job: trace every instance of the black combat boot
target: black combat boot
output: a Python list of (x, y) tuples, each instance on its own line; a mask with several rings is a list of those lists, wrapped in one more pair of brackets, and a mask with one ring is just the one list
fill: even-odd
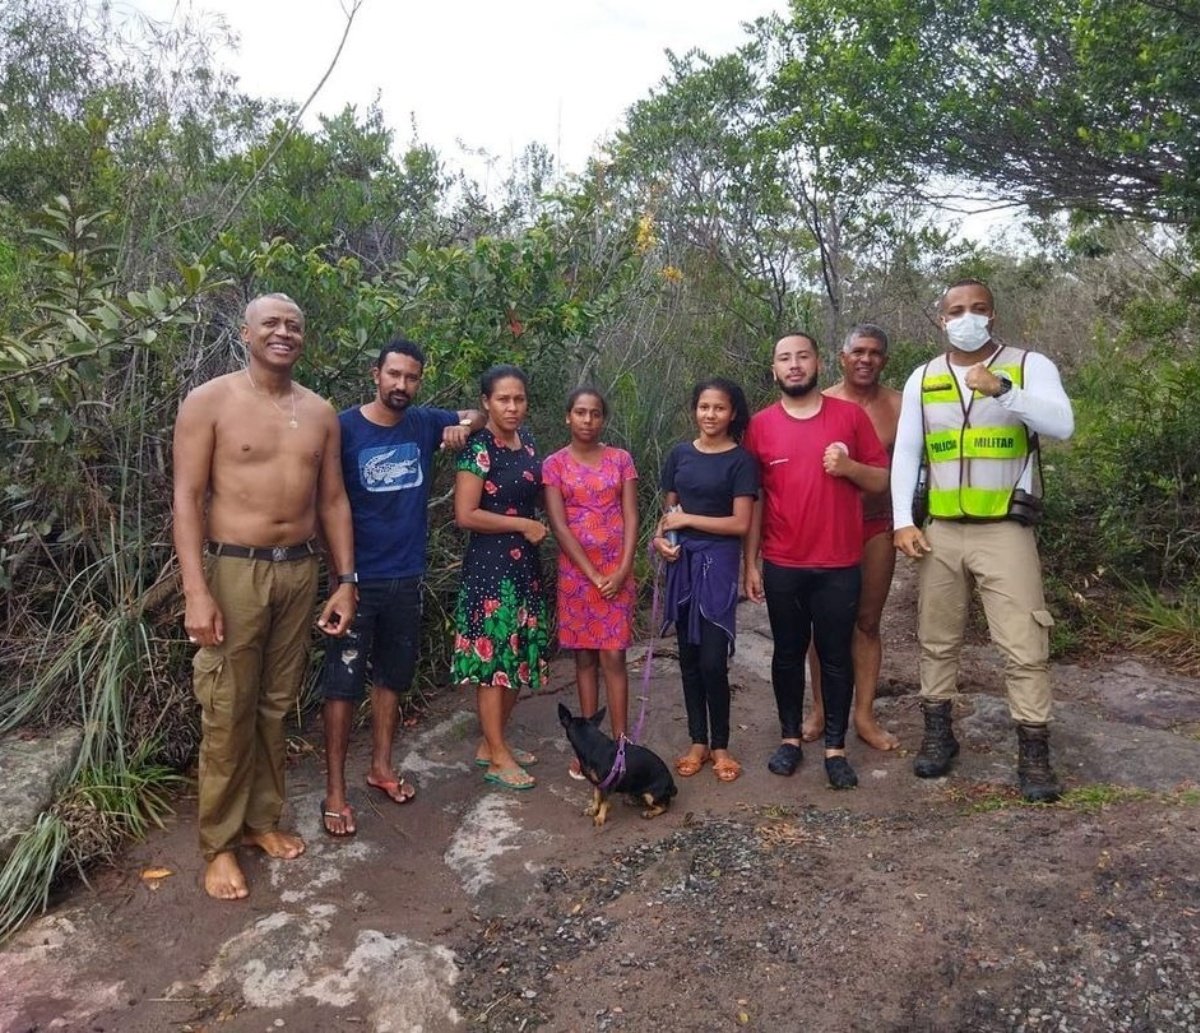
[(1037, 803), (1050, 803), (1059, 799), (1062, 792), (1061, 785), (1050, 765), (1049, 750), (1049, 732), (1046, 724), (1017, 724), (1017, 730), (1019, 747), (1018, 774), (1020, 789), (1025, 800)]
[(914, 760), (913, 769), (916, 776), (922, 778), (940, 777), (948, 772), (951, 760), (959, 753), (959, 744), (953, 733), (950, 702), (922, 702), (925, 730), (919, 754)]

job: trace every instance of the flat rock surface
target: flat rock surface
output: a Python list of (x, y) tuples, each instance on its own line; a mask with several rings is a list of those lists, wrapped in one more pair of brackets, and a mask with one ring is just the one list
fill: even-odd
[[(400, 808), (364, 787), (368, 737), (357, 733), (348, 770), (360, 831), (354, 840), (333, 840), (319, 830), (323, 775), (319, 721), (290, 768), (288, 820), (307, 838), (308, 853), (289, 863), (242, 851), (252, 897), (236, 904), (210, 903), (201, 891), (192, 799), (181, 799), (177, 820), (63, 898), (0, 950), (0, 1031), (198, 1031), (701, 1030), (1200, 1030), (1200, 744), (1192, 731), (1198, 687), (1125, 658), (1057, 669), (1053, 757), (1076, 799), (1054, 807), (1020, 806), (1015, 792), (1015, 739), (1002, 697), (1002, 665), (991, 647), (975, 641), (966, 652), (955, 715), (964, 750), (948, 778), (920, 782), (910, 772), (920, 737), (911, 573), (902, 565), (885, 624), (888, 649), (878, 714), (903, 743), (900, 751), (878, 753), (851, 736), (847, 747), (861, 787), (841, 794), (827, 788), (816, 744), (792, 779), (769, 775), (764, 763), (777, 742), (765, 613), (746, 604), (734, 664), (733, 751), (746, 767), (738, 782), (719, 784), (708, 767), (680, 784), (672, 810), (650, 822), (617, 801), (603, 829), (582, 814), (591, 789), (566, 777), (567, 745), (554, 713), (558, 701), (576, 707), (569, 660), (556, 662), (551, 691), (517, 705), (512, 740), (538, 753), (538, 788), (521, 794), (486, 785), (472, 762), (476, 734), (470, 699), (449, 691), (399, 737), (397, 760), (420, 787), (416, 799)], [(657, 644), (644, 741), (669, 761), (688, 744), (672, 644)], [(630, 664), (635, 695), (641, 668)]]

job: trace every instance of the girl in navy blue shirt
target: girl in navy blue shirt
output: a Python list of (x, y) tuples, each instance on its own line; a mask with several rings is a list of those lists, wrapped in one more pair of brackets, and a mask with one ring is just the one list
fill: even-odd
[(652, 544), (668, 563), (664, 625), (675, 623), (691, 747), (674, 765), (678, 774), (689, 778), (711, 761), (718, 780), (734, 782), (742, 768), (729, 752), (730, 700), (727, 659), (733, 650), (741, 540), (749, 528), (758, 488), (757, 465), (739, 442), (749, 423), (750, 411), (741, 387), (725, 378), (712, 378), (695, 385), (691, 402), (699, 433), (693, 441), (676, 444), (664, 463), (661, 480), (665, 510)]

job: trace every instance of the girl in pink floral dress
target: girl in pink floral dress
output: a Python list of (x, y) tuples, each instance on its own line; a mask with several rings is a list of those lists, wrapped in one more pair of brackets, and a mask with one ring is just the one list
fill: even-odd
[[(559, 545), (557, 611), (560, 647), (574, 650), (580, 706), (584, 717), (595, 714), (599, 705), (599, 671), (603, 671), (614, 737), (627, 731), (628, 687), (625, 653), (631, 642), (636, 589), (632, 573), (638, 530), (636, 471), (629, 453), (599, 441), (608, 413), (606, 399), (594, 388), (579, 388), (568, 397), (566, 420), (571, 436), (569, 445), (544, 460), (542, 471), (546, 514)], [(572, 777), (580, 777), (576, 760), (571, 767)]]

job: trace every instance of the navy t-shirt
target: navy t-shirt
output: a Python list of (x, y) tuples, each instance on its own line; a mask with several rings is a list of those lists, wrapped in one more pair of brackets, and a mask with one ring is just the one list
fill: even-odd
[[(684, 442), (675, 446), (668, 455), (662, 470), (661, 486), (664, 491), (675, 491), (684, 512), (700, 516), (725, 517), (733, 515), (734, 498), (740, 496), (757, 497), (759, 486), (758, 468), (753, 458), (740, 445), (723, 452), (707, 453), (699, 451), (692, 442)], [(682, 537), (710, 540), (730, 537), (686, 528), (681, 533)]]
[(392, 428), (376, 425), (363, 416), (358, 406), (339, 413), (343, 476), (352, 511), (356, 569), (361, 581), (421, 576), (425, 573), (428, 526), (427, 514), (432, 460), (440, 446), (444, 427), (458, 423), (457, 412), (429, 407), (409, 407), (400, 423)]

